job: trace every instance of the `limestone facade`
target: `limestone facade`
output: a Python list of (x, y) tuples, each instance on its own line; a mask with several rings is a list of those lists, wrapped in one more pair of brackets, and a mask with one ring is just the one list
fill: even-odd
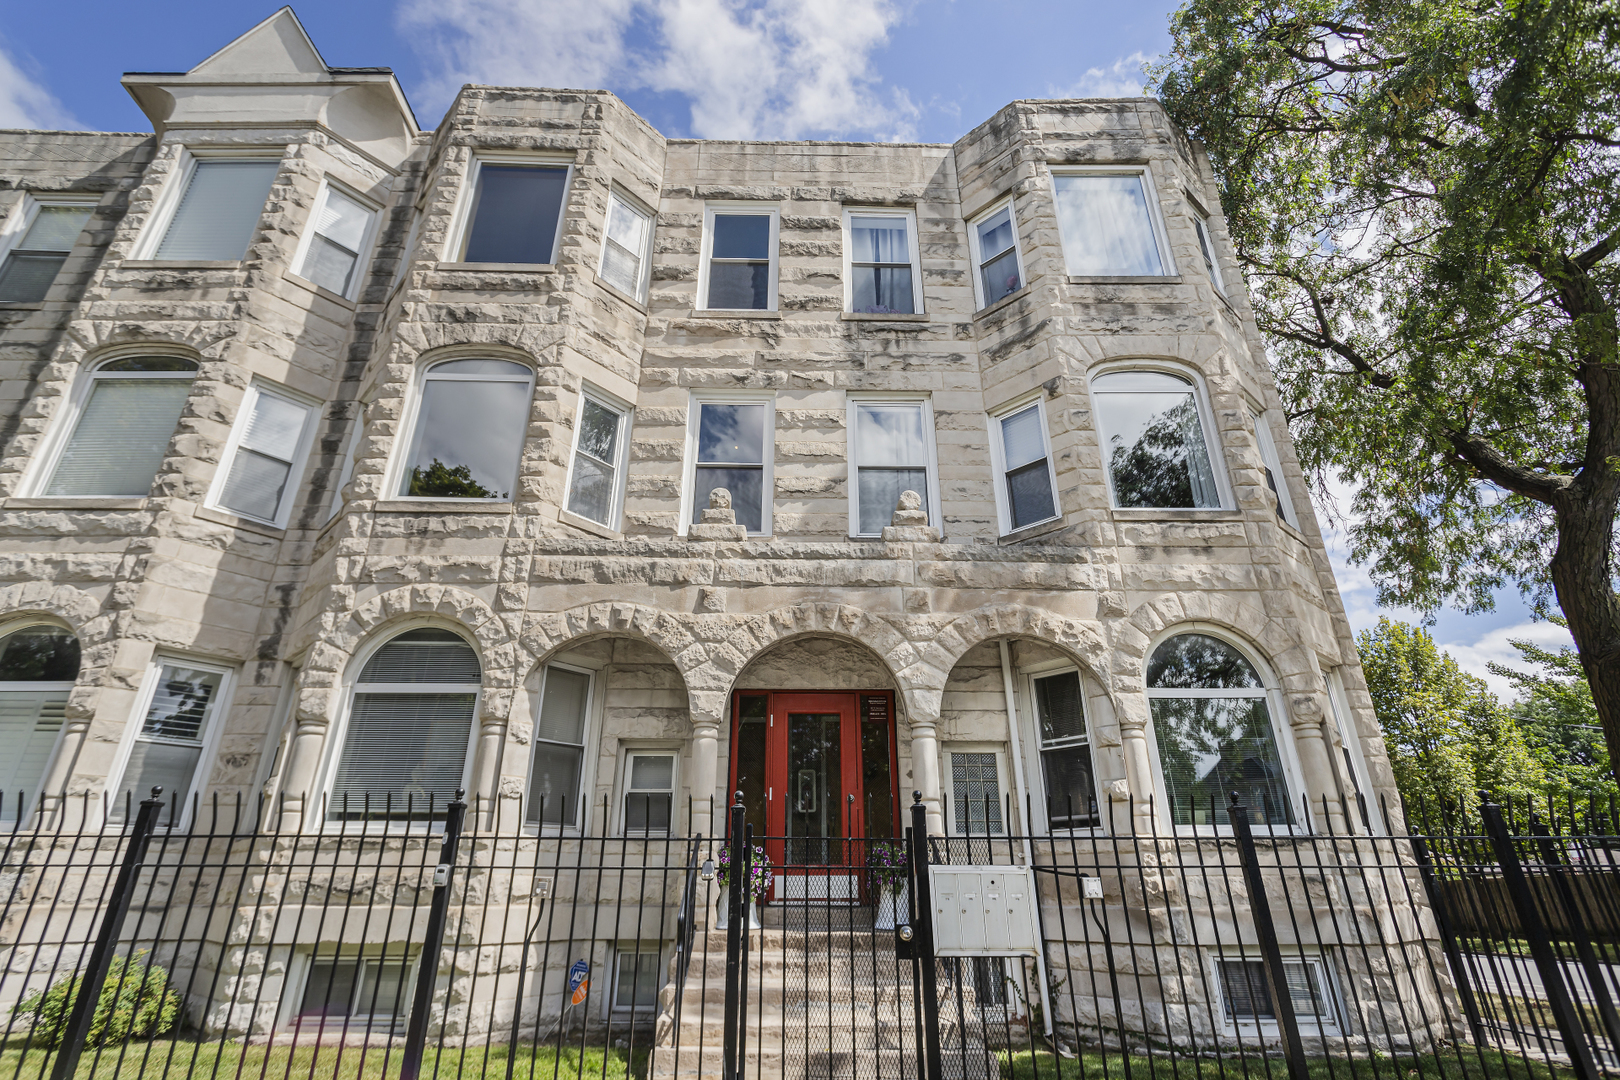
[[(435, 130), (420, 130), (388, 72), (328, 68), (285, 10), (186, 74), (126, 76), (156, 134), (0, 132), (0, 217), (18, 229), (30, 200), (61, 192), (94, 197), (94, 212), (43, 301), (0, 303), (0, 634), (41, 621), (73, 632), (83, 657), (48, 764), (24, 789), (43, 821), (115, 799), (164, 660), (214, 666), (227, 675), (190, 795), (202, 802), (270, 799), (266, 821), (282, 829), (321, 830), (361, 666), (405, 629), (448, 629), (475, 647), (481, 674), (463, 781), (492, 822), (522, 830), (545, 670), (554, 663), (589, 673), (593, 686), (580, 791), (586, 832), (620, 829), (628, 748), (677, 752), (676, 829), (713, 835), (729, 778), (734, 691), (892, 691), (898, 795), (922, 791), (934, 830), (949, 829), (944, 751), (970, 745), (1032, 763), (1028, 672), (1073, 665), (1082, 675), (1098, 795), (1117, 829), (1168, 829), (1143, 668), (1165, 638), (1193, 630), (1232, 641), (1266, 679), (1292, 797), (1324, 827), (1347, 828), (1341, 806), (1395, 794), (1352, 639), (1223, 224), (1208, 161), (1150, 99), (1015, 101), (950, 145), (667, 139), (608, 91), (465, 86)], [(451, 359), (507, 360), (532, 373), (532, 394), (509, 498), (409, 498), (398, 494), (429, 365)], [(148, 493), (132, 496), (48, 495), (48, 469), (80, 416), (89, 374), (107, 361), (144, 355), (194, 361), (196, 371)], [(1198, 510), (1114, 506), (1094, 377), (1116, 369), (1173, 372), (1195, 387), (1220, 505)], [(1146, 277), (1070, 275), (1055, 179), (1068, 167), (1142, 171), (1166, 272)], [(861, 399), (927, 401), (931, 452), (927, 526), (903, 514), (879, 535), (852, 535), (851, 410)], [(240, 261), (157, 259), (155, 242), (192, 162), (246, 157), (276, 162), (266, 201)], [(479, 162), (567, 166), (552, 262), (503, 264), (459, 261)], [(694, 485), (694, 411), (705, 399), (770, 403), (762, 528), (705, 520)], [(245, 400), (266, 387), (315, 410), (283, 522), (258, 520), (220, 507), (221, 471), (241, 448)], [(851, 311), (849, 210), (904, 212), (915, 230), (918, 314)], [(708, 311), (700, 294), (716, 208), (772, 215), (771, 309)], [(583, 393), (626, 407), (622, 492), (606, 523), (567, 510)], [(1008, 405), (1039, 401), (1057, 514), (1029, 528), (1010, 529), (997, 423)], [(375, 209), (350, 296), (316, 285), (297, 272), (331, 188)], [(1021, 276), (1010, 295), (981, 304), (972, 223), (1008, 204)], [(650, 214), (642, 296), (613, 287), (601, 274), (614, 198)], [(1280, 520), (1254, 417), (1267, 424), (1296, 522)], [(1002, 790), (1041, 799), (1034, 763)], [(1199, 217), (1224, 291), (1206, 274)]]

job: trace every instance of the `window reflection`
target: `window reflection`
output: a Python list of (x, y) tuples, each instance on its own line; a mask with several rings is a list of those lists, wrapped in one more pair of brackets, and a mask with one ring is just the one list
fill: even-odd
[(754, 533), (763, 532), (763, 485), (766, 406), (761, 403), (736, 404), (702, 403), (700, 407), (697, 456), (691, 522), (697, 523), (708, 506), (710, 494), (716, 487), (730, 490), (737, 523)]
[(1126, 507), (1181, 508), (1213, 508), (1222, 505), (1192, 385), (1181, 377), (1159, 372), (1120, 372), (1100, 376), (1093, 381), (1099, 424), (1117, 506)]
[(399, 494), (410, 497), (510, 499), (515, 486), (517, 467), (526, 428), (531, 396), (531, 372), (523, 365), (497, 360), (461, 360), (438, 364), (425, 375), (411, 445)]

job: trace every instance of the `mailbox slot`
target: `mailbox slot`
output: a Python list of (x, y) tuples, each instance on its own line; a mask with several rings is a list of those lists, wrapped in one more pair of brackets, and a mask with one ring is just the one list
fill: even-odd
[(980, 956), (1039, 955), (1038, 924), (1033, 871), (1022, 866), (930, 866), (934, 952), (940, 956)]

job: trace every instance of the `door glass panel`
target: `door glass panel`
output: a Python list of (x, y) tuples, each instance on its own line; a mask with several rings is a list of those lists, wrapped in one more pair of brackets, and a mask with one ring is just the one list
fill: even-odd
[[(766, 754), (768, 697), (764, 695), (742, 695), (740, 699), (736, 754), (736, 789), (741, 791), (748, 824), (752, 825), (755, 837), (767, 836), (766, 799)], [(730, 821), (727, 816), (715, 820)]]
[(843, 835), (844, 800), (841, 753), (841, 716), (837, 713), (790, 713), (789, 723), (786, 863), (807, 865), (831, 865), (839, 861), (837, 845), (831, 841)]
[(866, 698), (862, 725), (862, 768), (865, 809), (864, 835), (868, 837), (885, 838), (894, 836), (892, 775), (886, 698)]

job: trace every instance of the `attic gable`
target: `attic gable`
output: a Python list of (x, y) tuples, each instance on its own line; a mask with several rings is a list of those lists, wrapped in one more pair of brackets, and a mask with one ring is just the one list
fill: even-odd
[(329, 69), (291, 8), (283, 7), (272, 15), (213, 54), (189, 71), (188, 75), (223, 77), (250, 75), (325, 75)]

